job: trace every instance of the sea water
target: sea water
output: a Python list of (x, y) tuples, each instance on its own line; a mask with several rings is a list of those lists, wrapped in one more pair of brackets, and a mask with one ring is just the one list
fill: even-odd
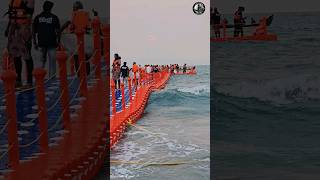
[[(211, 61), (214, 67), (214, 84), (213, 88), (215, 105), (213, 125), (213, 159), (214, 163), (213, 174), (219, 179), (319, 179), (320, 159), (320, 50), (320, 13), (277, 13), (270, 30), (278, 35), (279, 40), (275, 42), (239, 42), (211, 43)], [(261, 14), (247, 16), (259, 17)]]
[[(210, 153), (210, 99), (209, 101), (210, 93), (210, 79), (209, 66), (197, 66), (198, 74), (193, 76), (185, 75), (172, 76), (165, 89), (152, 93), (145, 111), (142, 118), (137, 122), (136, 127), (130, 127), (119, 142), (111, 152), (110, 161), (118, 163), (111, 163), (111, 179), (115, 180), (126, 179), (139, 179), (143, 180), (156, 179), (206, 180), (210, 179), (209, 173)], [(176, 165), (167, 165), (172, 163)]]

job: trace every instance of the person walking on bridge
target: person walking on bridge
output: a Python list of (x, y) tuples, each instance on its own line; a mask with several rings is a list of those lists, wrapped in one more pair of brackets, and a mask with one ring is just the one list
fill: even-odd
[[(92, 29), (91, 24), (91, 20), (89, 11), (85, 10), (83, 3), (80, 1), (75, 1), (73, 4), (72, 11), (71, 20), (69, 20), (62, 25), (60, 30), (64, 35), (62, 39), (64, 45), (68, 52), (73, 55), (75, 66), (76, 71), (78, 71), (80, 64), (79, 59), (79, 55), (77, 51), (78, 46), (75, 34), (78, 32), (84, 31), (85, 59), (86, 72), (88, 76), (90, 73), (90, 57), (93, 53), (94, 52), (93, 48), (89, 42), (92, 41), (92, 35), (91, 37), (90, 32)], [(99, 14), (95, 11), (93, 11), (94, 16), (96, 16)]]
[(54, 3), (50, 1), (45, 1), (43, 5), (43, 12), (36, 16), (33, 23), (33, 32), (34, 46), (37, 50), (40, 46), (42, 64), (42, 68), (46, 68), (45, 67), (48, 55), (49, 65), (49, 78), (55, 77), (56, 73), (56, 49), (60, 43), (60, 23), (59, 18), (55, 15), (51, 13), (51, 11), (54, 5)]
[(121, 62), (121, 57), (117, 54), (114, 55), (115, 58), (112, 65), (112, 78), (114, 81), (115, 87), (116, 89), (120, 89), (120, 82), (121, 68), (120, 70)]
[(9, 19), (7, 27), (5, 31), (5, 35), (8, 39), (7, 49), (9, 53), (10, 59), (14, 61), (15, 68), (17, 76), (16, 85), (18, 88), (22, 87), (22, 79), (21, 75), (22, 71), (22, 59), (26, 62), (27, 76), (27, 87), (31, 87), (33, 82), (32, 72), (33, 70), (33, 61), (31, 53), (32, 45), (32, 32), (31, 28), (32, 24), (32, 18), (34, 11), (35, 4), (35, 0), (10, 0), (9, 5), (9, 10), (5, 15), (9, 15)]
[(137, 62), (133, 62), (132, 70), (134, 77), (134, 81), (135, 85), (138, 85), (138, 78), (139, 66), (135, 63)]
[(123, 65), (121, 67), (121, 75), (123, 83), (127, 83), (128, 81), (129, 71), (129, 67), (127, 66), (127, 62), (123, 62)]

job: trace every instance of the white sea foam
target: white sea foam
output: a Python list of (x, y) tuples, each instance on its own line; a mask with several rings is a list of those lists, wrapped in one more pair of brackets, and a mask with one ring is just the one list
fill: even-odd
[(219, 93), (221, 91), (225, 94), (233, 96), (249, 98), (253, 97), (263, 101), (270, 101), (279, 104), (284, 104), (308, 100), (320, 100), (320, 77), (313, 75), (306, 75), (304, 76), (300, 76), (284, 78), (273, 80), (258, 82), (246, 81), (239, 83), (219, 87), (218, 89)]
[(190, 93), (195, 95), (208, 94), (210, 93), (210, 89), (209, 85), (197, 85), (199, 86), (188, 87), (178, 88), (177, 90), (181, 92), (183, 92)]

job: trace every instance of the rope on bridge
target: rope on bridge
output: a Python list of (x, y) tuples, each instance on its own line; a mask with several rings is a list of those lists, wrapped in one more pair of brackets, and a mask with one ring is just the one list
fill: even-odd
[(38, 142), (38, 140), (42, 137), (44, 133), (42, 133), (32, 141), (30, 143), (23, 145), (19, 145), (19, 148), (26, 148), (32, 145), (37, 142)]
[[(50, 128), (49, 127), (48, 132), (52, 132), (60, 123), (63, 117), (63, 115), (66, 111), (66, 108), (64, 108), (58, 119), (54, 125)], [(43, 134), (42, 132), (38, 137), (34, 138), (36, 139), (27, 144), (23, 145), (19, 145), (20, 148), (25, 148), (30, 146), (37, 142), (41, 137)], [(60, 96), (52, 106), (48, 108), (47, 112), (48, 112), (54, 109), (54, 108), (58, 103), (61, 99), (63, 94), (64, 91), (65, 93), (65, 90), (63, 90)], [(79, 93), (80, 89), (80, 84), (76, 92), (71, 99), (70, 101), (69, 99), (69, 104), (71, 104), (75, 99)], [(76, 78), (76, 75), (75, 76), (71, 82), (70, 81), (69, 86), (70, 88)], [(76, 74), (77, 74), (83, 64), (80, 64), (79, 68), (78, 69), (75, 74)], [(88, 61), (91, 62), (94, 58), (94, 54)], [(89, 76), (92, 75), (96, 68), (95, 66), (95, 69), (91, 72), (90, 72)], [(33, 122), (35, 120), (39, 118), (35, 118), (28, 122)], [(41, 109), (38, 113), (38, 117), (41, 112), (42, 112)], [(83, 82), (82, 80), (81, 82)], [(96, 54), (96, 51), (95, 52)]]
[[(36, 80), (36, 86), (34, 87), (15, 92), (14, 81), (15, 83), (15, 72), (14, 72), (8, 68), (3, 74), (2, 78), (6, 92), (0, 99), (6, 98), (6, 109), (7, 121), (0, 131), (0, 135), (4, 133), (7, 129), (8, 137), (8, 144), (10, 145), (5, 152), (1, 153), (0, 160), (4, 158), (8, 153), (8, 166), (13, 169), (17, 168), (20, 164), (19, 160), (19, 149), (30, 147), (36, 143), (39, 142), (41, 154), (42, 153), (48, 152), (48, 132), (52, 132), (63, 121), (63, 130), (70, 131), (70, 115), (69, 108), (79, 94), (83, 97), (87, 97), (87, 87), (88, 89), (87, 75), (90, 80), (94, 74), (96, 75), (95, 79), (102, 79), (101, 72), (102, 69), (108, 69), (109, 61), (109, 36), (110, 34), (108, 26), (101, 25), (99, 18), (95, 18), (92, 23), (93, 28), (94, 50), (92, 55), (89, 60), (85, 61), (84, 43), (82, 36), (84, 35), (84, 31), (76, 31), (78, 45), (70, 57), (68, 57), (62, 48), (57, 53), (57, 60), (60, 68), (60, 96), (47, 108), (45, 96), (45, 84), (46, 84), (55, 78), (57, 73), (45, 80), (44, 79), (46, 72), (42, 69), (35, 69), (33, 74)], [(17, 122), (16, 99), (17, 95), (22, 94), (35, 89), (37, 100), (38, 110), (37, 117), (27, 122)], [(39, 120), (40, 134), (35, 139), (28, 143), (19, 145), (17, 130), (17, 128), (11, 128), (21, 123), (32, 123), (37, 119)], [(48, 120), (47, 113), (55, 109), (60, 100), (61, 103), (62, 111), (58, 118), (52, 126), (48, 128)], [(75, 75), (70, 82), (67, 77), (66, 64), (67, 61), (74, 63), (73, 57), (77, 52), (79, 56), (79, 65), (75, 73), (73, 63), (71, 67), (71, 75)], [(101, 67), (102, 55), (100, 29), (102, 29), (104, 48), (104, 57), (106, 61), (105, 65)], [(76, 79), (80, 80), (75, 93), (73, 93), (71, 99), (69, 99), (69, 88), (73, 86)], [(88, 75), (86, 73), (86, 63), (92, 64), (94, 68)], [(95, 170), (84, 165), (89, 171), (86, 177), (91, 178)], [(71, 166), (66, 169), (71, 170), (76, 167)], [(100, 139), (97, 139), (101, 147)], [(103, 154), (98, 154), (99, 158)], [(61, 173), (59, 177), (64, 177)], [(19, 174), (19, 172), (15, 172), (14, 173)]]
[[(48, 108), (48, 112), (49, 111), (53, 110), (60, 100), (61, 100), (63, 92), (65, 92), (65, 90), (63, 90), (59, 97), (56, 101), (52, 106)], [(0, 131), (0, 136), (5, 131), (7, 127), (10, 122), (10, 120), (8, 120), (4, 126)], [(29, 91), (33, 90), (37, 87), (34, 87), (23, 90), (17, 92), (20, 94)], [(37, 121), (38, 117), (34, 117), (36, 118), (32, 118), (30, 121), (26, 122), (21, 122), (17, 121), (20, 123), (33, 123), (36, 119)], [(77, 78), (77, 76), (75, 75), (71, 82), (69, 84), (69, 89), (72, 86), (74, 82)], [(54, 74), (54, 75), (45, 81), (45, 84), (49, 82), (50, 80), (54, 79), (57, 73)], [(72, 58), (77, 52), (76, 50), (69, 58), (68, 60), (69, 62)], [(79, 67), (75, 73), (77, 75), (80, 69), (83, 64), (80, 64)], [(9, 93), (6, 93), (5, 95), (0, 98), (1, 99), (5, 98)], [(42, 111), (41, 110), (37, 113), (39, 117), (39, 115)], [(91, 58), (92, 59), (93, 55)]]
[[(66, 111), (67, 110), (65, 107), (59, 117), (55, 123), (52, 127), (48, 129), (48, 132), (52, 132), (59, 124), (61, 121), (63, 117), (63, 115)], [(84, 63), (81, 63), (75, 73), (75, 75), (71, 82), (69, 84), (69, 88), (71, 87), (77, 78), (77, 75)], [(65, 90), (63, 90), (59, 97), (56, 101), (52, 106), (48, 108), (48, 112), (54, 109), (54, 108), (60, 101), (62, 97)], [(79, 93), (80, 89), (80, 85), (79, 84), (78, 90), (77, 88), (76, 92), (71, 99), (70, 101), (69, 99), (69, 104), (71, 104), (75, 99)], [(95, 50), (93, 54), (88, 61), (88, 62), (92, 62), (90, 63), (94, 64), (93, 61), (95, 57), (97, 52), (99, 51)], [(97, 67), (96, 67), (90, 72), (89, 76), (91, 76), (95, 71)], [(83, 80), (79, 83), (80, 84), (84, 83), (83, 82)]]
[(4, 126), (0, 131), (0, 134), (1, 136), (2, 132), (3, 134), (6, 129), (8, 125), (10, 120), (8, 121), (7, 122)]
[[(9, 117), (9, 121), (8, 119), (6, 123), (4, 126), (0, 131), (0, 135), (5, 132), (5, 131), (9, 124), (11, 120)], [(11, 93), (11, 95), (15, 93), (13, 92), (9, 92), (8, 94), (7, 92), (5, 96), (7, 96), (7, 94), (10, 95)], [(1, 158), (0, 157), (0, 159), (1, 159)]]
[(7, 150), (3, 153), (2, 154), (0, 157), (0, 160), (5, 157), (12, 148), (14, 146), (10, 145), (12, 146), (9, 146)]
[[(64, 108), (58, 119), (52, 127), (48, 129), (48, 132), (52, 132), (60, 123), (63, 117), (63, 115), (66, 111), (66, 108)], [(32, 141), (31, 142), (25, 145), (19, 145), (20, 148), (25, 148), (30, 146), (37, 142), (43, 134), (42, 132), (38, 137), (34, 138), (36, 139)], [(62, 96), (62, 95), (65, 90), (64, 89), (60, 96), (52, 106), (48, 108), (48, 112), (54, 109), (54, 108), (58, 103), (61, 100)], [(70, 105), (75, 99), (79, 93), (80, 89), (80, 86), (78, 86), (78, 88), (76, 92), (73, 96), (69, 102)], [(71, 82), (69, 83), (69, 87), (71, 87), (76, 78), (76, 75), (75, 76)], [(94, 59), (94, 55), (87, 61), (92, 62)], [(83, 64), (80, 64), (79, 68), (78, 69), (75, 74), (76, 74), (77, 74)], [(93, 74), (93, 73), (97, 67), (95, 67), (95, 68), (89, 75), (89, 76)], [(28, 122), (33, 122), (33, 121), (38, 118), (35, 118), (32, 120)], [(39, 110), (38, 117), (41, 112)], [(96, 50), (95, 53), (97, 52)]]
[[(17, 91), (18, 94), (24, 93), (32, 90), (35, 90), (35, 87), (30, 87), (32, 88), (29, 88)], [(46, 79), (44, 83), (47, 84), (48, 82), (56, 77), (57, 73), (56, 73), (53, 75), (47, 79)], [(73, 53), (69, 58), (68, 61), (72, 61), (70, 60), (74, 57), (73, 56), (77, 54), (77, 52), (78, 46), (75, 51)], [(6, 94), (1, 97), (0, 98), (0, 99), (4, 99), (5, 98), (7, 94)], [(10, 61), (8, 58), (7, 61)], [(81, 63), (80, 67), (82, 65)]]
[[(59, 97), (52, 106), (48, 108), (48, 112), (54, 109), (56, 106), (61, 100), (62, 96), (65, 91), (66, 90), (63, 90)], [(60, 115), (54, 126), (48, 130), (49, 132), (56, 128), (59, 123), (60, 123), (64, 113), (65, 113), (66, 109), (63, 109), (63, 111)], [(18, 147), (27, 147), (33, 144), (39, 140), (42, 135), (41, 133), (35, 140), (30, 143), (26, 145), (21, 145)], [(74, 100), (78, 94), (80, 89), (80, 86), (79, 86), (76, 92), (71, 100), (70, 100), (69, 104), (71, 104)], [(38, 117), (34, 118), (31, 120), (27, 122), (22, 122), (25, 123), (31, 123), (38, 119), (39, 115), (42, 111), (41, 110), (37, 113), (38, 115)], [(0, 131), (0, 135), (5, 131), (10, 121), (10, 119)], [(77, 78), (77, 76), (75, 75), (71, 82), (69, 84), (69, 89), (73, 84), (74, 82)], [(33, 90), (36, 88), (35, 87), (21, 91), (18, 92), (20, 93), (26, 92), (32, 90)], [(87, 61), (92, 62), (93, 62), (95, 55), (95, 53), (97, 53), (96, 49), (94, 52), (94, 55)], [(79, 70), (83, 64), (84, 63), (80, 64), (76, 72), (74, 73), (77, 74), (78, 74)], [(49, 80), (53, 79), (53, 78), (55, 75), (50, 78), (52, 79), (48, 79), (44, 82), (46, 83), (50, 81)], [(91, 72), (89, 76), (93, 74), (93, 73), (97, 67), (95, 67), (95, 69)], [(70, 56), (73, 56), (77, 53), (75, 52)], [(69, 57), (69, 61), (71, 58), (73, 57)], [(106, 66), (105, 64), (104, 68)], [(4, 95), (3, 97), (5, 97)], [(21, 121), (20, 123), (22, 123)]]
[[(48, 108), (48, 111), (50, 111), (54, 109), (54, 108), (58, 103), (61, 99), (66, 90), (65, 89), (61, 91), (63, 92), (61, 92), (59, 97), (52, 106)], [(69, 84), (68, 88), (69, 86), (69, 88), (72, 87), (73, 84), (77, 78), (77, 76), (75, 75), (74, 76), (70, 83)], [(79, 67), (75, 73), (76, 74), (78, 74), (79, 71), (83, 64), (80, 64)]]

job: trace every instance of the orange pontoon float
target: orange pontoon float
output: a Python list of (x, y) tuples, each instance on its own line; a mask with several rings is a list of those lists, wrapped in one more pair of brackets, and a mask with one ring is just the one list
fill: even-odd
[(129, 79), (126, 87), (122, 82), (121, 86), (121, 90), (115, 90), (114, 83), (111, 83), (111, 107), (110, 134), (110, 146), (111, 148), (119, 141), (127, 127), (132, 123), (135, 123), (142, 115), (147, 104), (150, 94), (154, 91), (159, 90), (164, 88), (170, 77), (170, 74), (167, 68), (163, 68), (160, 72), (147, 74), (144, 77), (138, 84), (139, 85), (134, 85), (135, 79)]
[(189, 70), (186, 72), (185, 73), (180, 71), (172, 74), (173, 75), (196, 75), (197, 73), (198, 72), (194, 69), (195, 70)]
[[(36, 81), (36, 87), (17, 92), (15, 86), (16, 74), (9, 62), (11, 62), (6, 50), (2, 56), (6, 62), (3, 64), (4, 70), (1, 74), (0, 93), (1, 99), (0, 120), (0, 179), (18, 180), (23, 179), (41, 180), (46, 179), (73, 179), (86, 180), (93, 179), (101, 169), (110, 150), (119, 140), (128, 125), (137, 121), (142, 115), (150, 94), (154, 91), (164, 88), (171, 75), (168, 68), (164, 67), (158, 73), (144, 73), (143, 78), (128, 80), (127, 86), (121, 84), (121, 90), (115, 91), (113, 81), (109, 82), (109, 47), (110, 31), (109, 26), (101, 24), (99, 18), (94, 18), (92, 22), (95, 51), (89, 61), (95, 69), (87, 75), (85, 66), (84, 45), (83, 37), (85, 32), (82, 28), (76, 32), (78, 43), (77, 49), (80, 67), (76, 70), (70, 66), (70, 74), (67, 73), (67, 62), (73, 63), (73, 55), (69, 57), (63, 47), (58, 50), (57, 57), (59, 68), (59, 77), (45, 80), (46, 70), (39, 68), (34, 70), (33, 75)], [(111, 98), (108, 100), (108, 90), (111, 86)], [(110, 143), (108, 139), (108, 126), (110, 126)], [(103, 50), (100, 44), (103, 38)], [(104, 37), (100, 37), (101, 29)], [(102, 50), (105, 57), (100, 56)]]
[[(18, 180), (23, 179), (41, 180), (46, 179), (93, 179), (103, 166), (109, 147), (107, 141), (108, 114), (107, 110), (108, 102), (107, 94), (108, 74), (106, 66), (109, 65), (109, 39), (110, 33), (108, 25), (102, 25), (97, 16), (92, 22), (95, 50), (92, 57), (88, 60), (95, 69), (87, 76), (85, 66), (84, 46), (83, 39), (85, 31), (81, 30), (76, 32), (78, 43), (77, 51), (79, 55), (79, 68), (76, 73), (74, 68), (70, 68), (71, 74), (67, 74), (67, 62), (72, 60), (72, 56), (69, 57), (63, 47), (57, 51), (57, 59), (59, 67), (58, 78), (50, 78), (45, 81), (46, 69), (35, 69), (33, 73), (36, 84), (34, 88), (16, 91), (15, 86), (16, 74), (9, 62), (11, 62), (5, 50), (3, 56), (4, 62), (1, 74), (0, 93), (1, 99), (0, 120), (0, 179)], [(100, 47), (102, 38), (104, 41), (104, 49)], [(105, 53), (102, 59), (101, 50)], [(101, 38), (100, 29), (103, 33), (102, 37)]]

